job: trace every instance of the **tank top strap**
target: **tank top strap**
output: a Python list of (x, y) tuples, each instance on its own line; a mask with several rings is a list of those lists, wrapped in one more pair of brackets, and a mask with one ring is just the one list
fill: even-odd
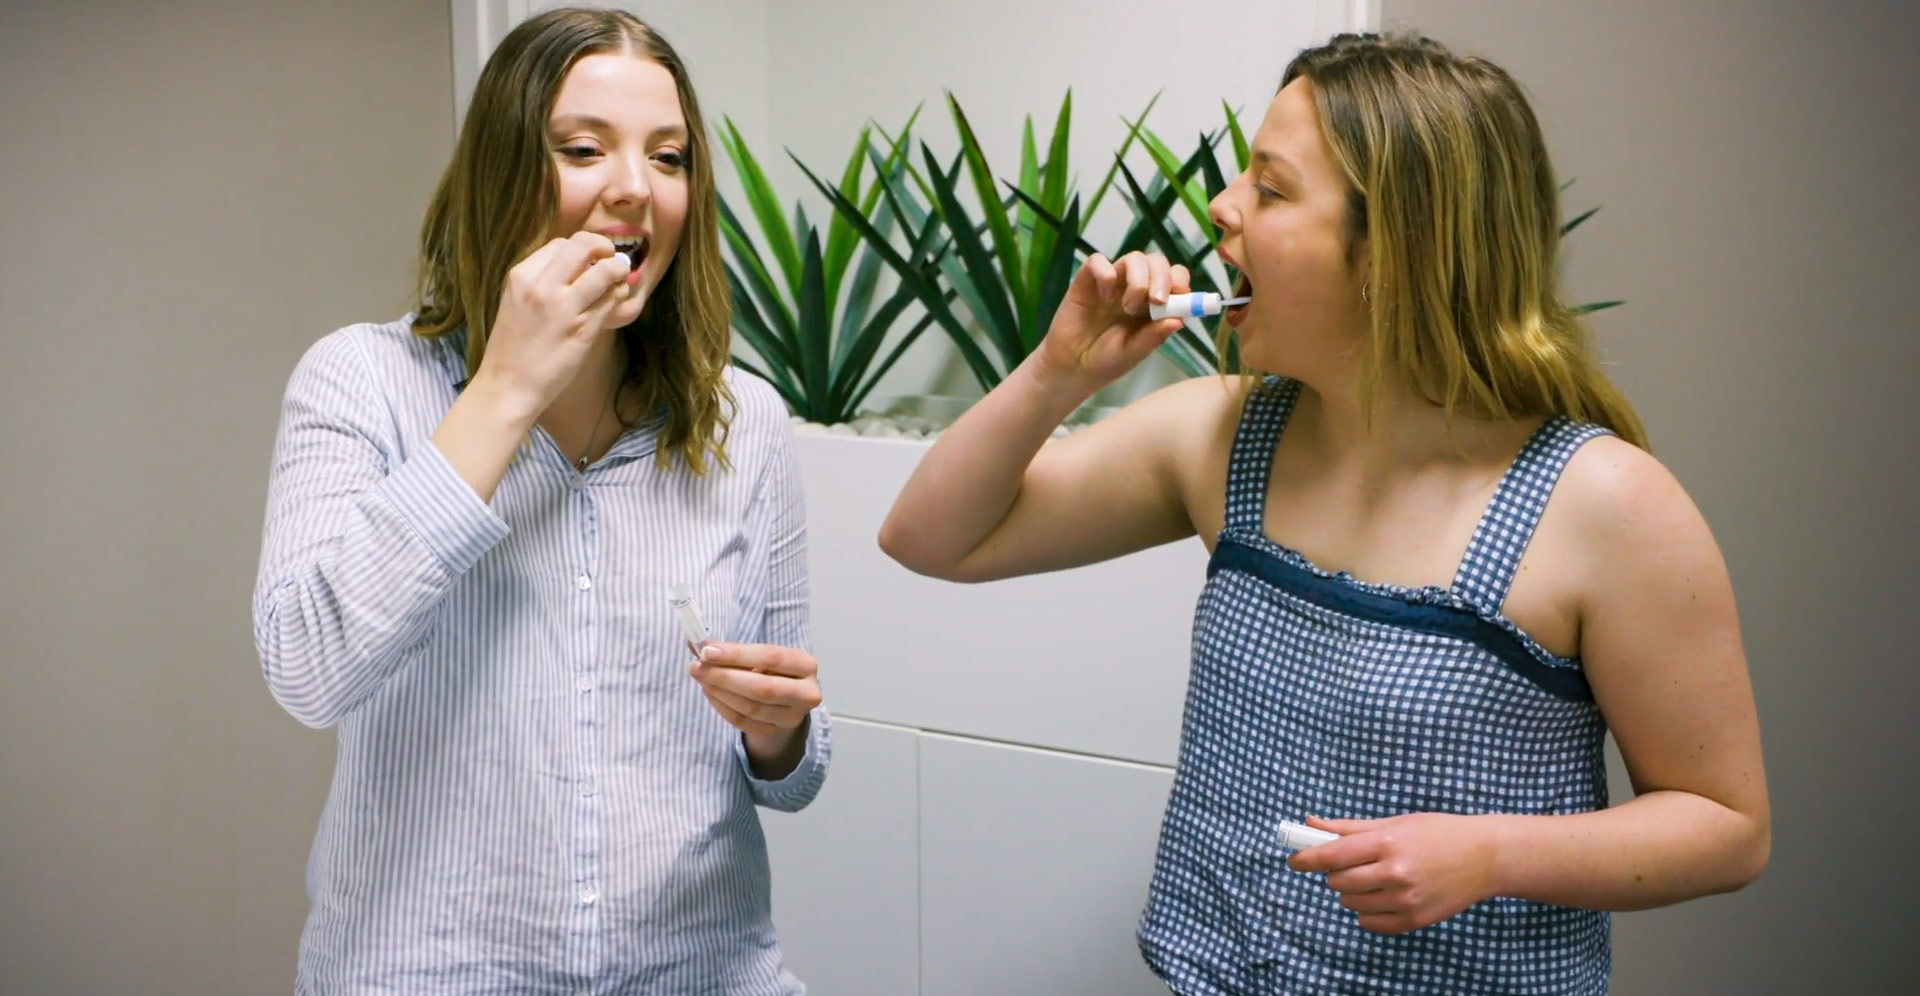
[(1224, 521), (1226, 529), (1257, 533), (1261, 531), (1274, 451), (1300, 392), (1300, 382), (1270, 375), (1253, 389), (1245, 403), (1232, 448), (1228, 472)]
[(1504, 476), (1477, 526), (1451, 587), (1474, 603), (1499, 612), (1546, 505), (1568, 461), (1581, 445), (1596, 437), (1612, 433), (1602, 427), (1559, 416), (1548, 419), (1532, 435)]

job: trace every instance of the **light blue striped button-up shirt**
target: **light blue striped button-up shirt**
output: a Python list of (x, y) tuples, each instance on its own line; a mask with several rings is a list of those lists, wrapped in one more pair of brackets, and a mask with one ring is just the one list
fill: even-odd
[(300, 946), (299, 993), (635, 993), (790, 994), (804, 991), (783, 964), (770, 919), (768, 861), (755, 804), (791, 811), (807, 805), (825, 779), (831, 732), (824, 708), (813, 713), (803, 762), (778, 782), (752, 776), (739, 734), (716, 714), (687, 670), (691, 658), (667, 600), (672, 584), (691, 583), (714, 639), (809, 647), (804, 510), (784, 406), (765, 382), (729, 371), (738, 406), (726, 447), (733, 467), (701, 477), (656, 465), (652, 432), (634, 429), (583, 474), (538, 430), (484, 504), (429, 440), (466, 377), (460, 339), (423, 340), (404, 321), (342, 329), (313, 345), (290, 378), (275, 450), (254, 613), (256, 639), (269, 689), (288, 712), (313, 727), (338, 727), (337, 767), (307, 868), (311, 911)]

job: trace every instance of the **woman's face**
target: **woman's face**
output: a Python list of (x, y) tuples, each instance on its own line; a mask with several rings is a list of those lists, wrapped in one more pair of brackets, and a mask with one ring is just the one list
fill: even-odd
[(1303, 77), (1288, 84), (1275, 96), (1250, 144), (1252, 155), (1248, 168), (1212, 201), (1210, 215), (1220, 231), (1221, 256), (1243, 275), (1237, 295), (1252, 295), (1250, 304), (1228, 312), (1227, 321), (1239, 331), (1244, 359), (1255, 369), (1308, 377), (1327, 370), (1355, 350), (1368, 327), (1366, 306), (1360, 294), (1365, 266), (1364, 241), (1352, 242), (1346, 225), (1348, 185), (1323, 136), (1309, 81)]
[(629, 253), (635, 267), (628, 280), (639, 292), (613, 309), (607, 326), (619, 328), (635, 320), (675, 258), (687, 215), (690, 138), (672, 74), (660, 64), (625, 52), (592, 54), (579, 59), (564, 77), (548, 121), (548, 136), (558, 176), (558, 200), (549, 235), (563, 238), (583, 229), (603, 234)]

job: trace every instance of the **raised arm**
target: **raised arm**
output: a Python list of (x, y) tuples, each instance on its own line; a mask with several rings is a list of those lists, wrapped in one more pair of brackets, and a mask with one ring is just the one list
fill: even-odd
[(1085, 430), (1049, 443), (1052, 431), (1095, 392), (1138, 364), (1180, 326), (1178, 319), (1148, 320), (1148, 303), (1187, 290), (1188, 273), (1160, 258), (1134, 253), (1111, 263), (1096, 254), (1077, 273), (1042, 345), (1004, 381), (941, 435), (904, 487), (880, 533), (880, 546), (890, 557), (917, 573), (958, 581), (983, 581), (1080, 566), (1192, 535), (1175, 463), (1191, 430), (1190, 408), (1207, 403), (1203, 392), (1231, 393), (1207, 378), (1166, 389)]

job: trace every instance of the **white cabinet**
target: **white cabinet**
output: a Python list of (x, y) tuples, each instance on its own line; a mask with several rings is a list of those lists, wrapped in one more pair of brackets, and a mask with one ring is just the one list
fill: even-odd
[(799, 815), (762, 811), (773, 877), (773, 916), (788, 966), (816, 995), (829, 996), (898, 996), (918, 992), (919, 946), (918, 736), (913, 732), (835, 719), (833, 755), (827, 781), (816, 801)]
[(1171, 785), (1170, 771), (1133, 764), (928, 736), (921, 743), (921, 995), (936, 996), (1164, 996), (1168, 989), (1144, 967), (1134, 936), (1150, 878), (1162, 811)]

